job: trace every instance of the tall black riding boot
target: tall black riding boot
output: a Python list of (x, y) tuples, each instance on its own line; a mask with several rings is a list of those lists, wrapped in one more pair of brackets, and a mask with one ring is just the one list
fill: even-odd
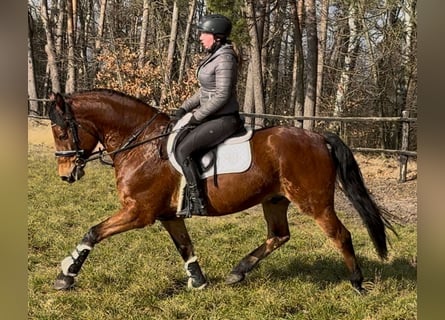
[(195, 162), (189, 156), (184, 162), (181, 167), (187, 183), (188, 192), (189, 196), (189, 206), (183, 210), (177, 213), (178, 216), (190, 217), (192, 214), (197, 215), (206, 215), (207, 213), (204, 199), (201, 192), (200, 183), (200, 178), (196, 166)]

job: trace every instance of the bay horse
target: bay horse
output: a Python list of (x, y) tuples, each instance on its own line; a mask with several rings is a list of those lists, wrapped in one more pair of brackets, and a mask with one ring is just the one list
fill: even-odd
[[(117, 91), (104, 89), (75, 92), (69, 95), (52, 94), (49, 111), (57, 158), (58, 174), (65, 182), (72, 183), (84, 176), (84, 168), (88, 161), (101, 158), (105, 155), (111, 157), (115, 172), (116, 184), (121, 207), (115, 214), (90, 228), (70, 255), (61, 261), (61, 270), (54, 283), (55, 289), (62, 290), (71, 288), (88, 255), (95, 245), (113, 235), (137, 228), (153, 225), (158, 219), (169, 233), (185, 264), (189, 288), (203, 288), (208, 284), (195, 255), (193, 245), (183, 219), (176, 217), (179, 188), (181, 176), (160, 152), (170, 120), (168, 115), (136, 98)], [(379, 257), (387, 259), (387, 229), (394, 231), (385, 210), (379, 208), (367, 190), (357, 163), (351, 151), (339, 137), (332, 133), (321, 134), (295, 127), (278, 126), (255, 130), (250, 142), (252, 153), (252, 164), (246, 172), (219, 175), (217, 187), (208, 177), (205, 182), (208, 211), (208, 216), (220, 216), (239, 212), (261, 203), (267, 227), (267, 238), (262, 244), (244, 257), (227, 276), (226, 283), (233, 284), (241, 281), (263, 259), (290, 239), (287, 211), (291, 201), (300, 211), (313, 217), (317, 223), (342, 254), (350, 275), (351, 286), (359, 292), (364, 292), (362, 273), (354, 251), (350, 233), (338, 218), (334, 209), (334, 194), (337, 178), (363, 221)], [(95, 150), (99, 142), (105, 148), (99, 151)]]

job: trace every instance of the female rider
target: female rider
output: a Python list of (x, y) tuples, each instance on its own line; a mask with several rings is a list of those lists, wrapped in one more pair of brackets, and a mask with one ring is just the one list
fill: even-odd
[(174, 119), (180, 119), (188, 112), (192, 112), (192, 116), (188, 124), (191, 128), (176, 147), (175, 152), (176, 159), (181, 167), (186, 180), (190, 199), (188, 208), (178, 213), (178, 216), (189, 217), (193, 214), (200, 215), (206, 215), (206, 203), (203, 196), (203, 192), (197, 167), (193, 157), (200, 151), (209, 149), (217, 145), (233, 134), (244, 125), (239, 115), (239, 105), (236, 95), (236, 88), (238, 68), (238, 58), (231, 43), (228, 39), (232, 28), (232, 23), (227, 17), (217, 14), (212, 14), (202, 18), (198, 26), (200, 32), (200, 41), (208, 54), (200, 63), (197, 70), (197, 76), (200, 87), (195, 94), (184, 102), (177, 110)]

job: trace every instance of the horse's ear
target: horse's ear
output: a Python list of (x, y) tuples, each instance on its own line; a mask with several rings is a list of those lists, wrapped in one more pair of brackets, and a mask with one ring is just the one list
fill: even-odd
[(59, 93), (55, 93), (53, 91), (50, 95), (50, 99), (51, 103), (49, 110), (49, 117), (53, 123), (57, 124), (62, 127), (65, 127), (66, 125), (64, 118), (65, 110), (65, 102), (62, 95)]
[(54, 106), (60, 113), (64, 114), (65, 112), (65, 102), (63, 97), (60, 93), (56, 92), (58, 93), (51, 92), (50, 97), (50, 99), (53, 103), (54, 101)]

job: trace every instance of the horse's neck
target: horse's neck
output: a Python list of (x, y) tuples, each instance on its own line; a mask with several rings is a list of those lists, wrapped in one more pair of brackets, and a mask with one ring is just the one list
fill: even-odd
[(92, 103), (85, 103), (81, 101), (76, 105), (76, 112), (79, 117), (84, 119), (84, 121), (89, 122), (94, 126), (93, 130), (96, 134), (99, 141), (105, 148), (108, 152), (112, 152), (120, 148), (126, 143), (156, 114), (156, 110), (147, 109), (143, 106), (131, 105), (135, 102), (129, 101), (127, 104), (111, 100), (101, 100), (101, 106), (98, 106), (96, 101)]
[(146, 137), (145, 132), (149, 131), (151, 132), (153, 131), (149, 129), (157, 126), (154, 122), (150, 124), (146, 127), (147, 124), (154, 115), (154, 114), (147, 117), (140, 117), (145, 120), (141, 122), (140, 120), (134, 124), (130, 125), (126, 125), (121, 123), (111, 123), (103, 127), (103, 139), (102, 143), (108, 152), (112, 152), (117, 150), (127, 145), (142, 141)]

